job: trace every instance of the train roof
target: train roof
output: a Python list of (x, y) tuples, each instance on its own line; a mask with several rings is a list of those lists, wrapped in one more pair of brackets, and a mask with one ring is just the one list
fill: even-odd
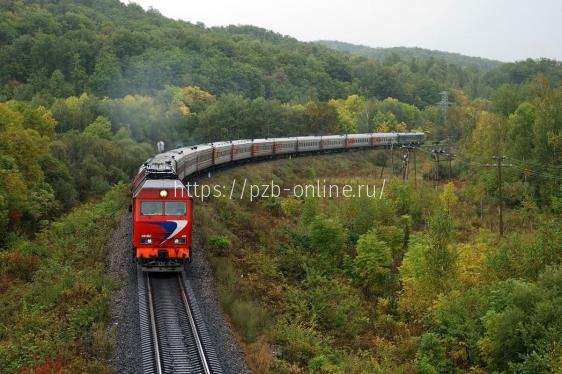
[(324, 139), (341, 139), (346, 137), (346, 135), (326, 135), (321, 137)]
[(396, 137), (397, 135), (397, 133), (372, 133), (371, 135), (375, 137)]
[(147, 173), (165, 174), (170, 173), (175, 173), (175, 167), (172, 156), (169, 152), (165, 152), (167, 153), (158, 154), (153, 157), (145, 162), (144, 166)]
[(243, 144), (252, 143), (252, 140), (250, 139), (243, 139), (239, 140), (234, 140), (230, 142), (233, 144)]
[(199, 151), (212, 149), (213, 147), (212, 143), (207, 143), (209, 144), (201, 144), (190, 147), (195, 151)]
[(145, 179), (135, 190), (132, 197), (136, 197), (142, 190), (149, 189), (170, 189), (187, 191), (187, 189), (183, 183), (178, 179)]
[(232, 146), (232, 142), (228, 141), (222, 141), (220, 142), (216, 142), (210, 144), (215, 147), (219, 147)]
[(254, 139), (253, 142), (254, 143), (266, 143), (273, 142), (277, 139), (275, 138), (262, 138), (258, 139)]
[(277, 142), (288, 141), (297, 141), (297, 137), (284, 137), (282, 138), (275, 138), (276, 143)]
[(348, 134), (347, 137), (350, 138), (357, 138), (372, 137), (372, 134), (370, 133), (365, 133), (361, 134)]

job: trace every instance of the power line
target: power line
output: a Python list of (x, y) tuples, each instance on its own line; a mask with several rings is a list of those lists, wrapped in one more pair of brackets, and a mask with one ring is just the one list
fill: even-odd
[[(562, 175), (559, 175), (545, 172), (542, 170), (535, 170), (536, 166), (531, 167), (527, 166), (528, 162), (512, 158), (507, 156), (502, 156), (508, 158), (512, 162), (511, 166), (522, 171), (528, 175), (532, 175), (536, 177), (539, 177), (556, 181), (562, 179)], [(492, 165), (484, 162), (474, 161), (468, 160), (460, 156), (459, 156), (457, 152), (454, 156), (454, 160), (473, 167), (488, 167)], [(418, 150), (427, 154), (433, 157), (435, 163), (435, 154), (436, 144), (440, 144), (441, 141), (428, 145), (424, 145), (418, 148)], [(554, 165), (550, 165), (550, 167), (557, 168), (562, 168), (562, 166)], [(425, 148), (431, 148), (431, 150), (423, 149)], [(436, 179), (436, 175), (434, 173), (434, 179)]]

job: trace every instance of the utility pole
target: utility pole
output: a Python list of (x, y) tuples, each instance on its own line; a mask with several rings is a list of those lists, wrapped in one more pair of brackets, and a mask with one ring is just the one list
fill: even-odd
[(502, 160), (506, 157), (504, 156), (495, 156), (491, 158), (498, 160), (497, 161), (498, 181), (498, 186), (499, 208), (499, 233), (500, 237), (503, 237), (504, 232), (503, 221), (503, 200), (502, 177)]
[(439, 145), (440, 141), (435, 141), (434, 143), (434, 147), (431, 152), (432, 153), (434, 157), (434, 161), (436, 165), (435, 172), (435, 187), (437, 190), (437, 188), (439, 184), (439, 168), (440, 156), (441, 154), (445, 154), (445, 152)]
[(507, 157), (502, 155), (494, 155), (491, 159), (496, 160), (496, 164), (486, 164), (485, 166), (497, 168), (498, 192), (499, 208), (499, 236), (503, 237), (504, 233), (503, 214), (503, 189), (502, 168), (505, 166), (509, 167), (514, 165), (508, 164), (504, 164), (503, 160)]
[(417, 171), (416, 154), (416, 150), (415, 146), (413, 150), (414, 168), (414, 186), (417, 190)]
[(403, 181), (406, 181), (408, 178), (408, 170), (409, 152), (409, 147), (406, 147), (407, 151), (407, 153), (404, 153), (403, 158), (402, 165), (403, 171), (402, 175)]
[(412, 143), (408, 144), (401, 147), (404, 148), (408, 151), (403, 156), (403, 179), (404, 181), (409, 179), (409, 170), (410, 172), (409, 166), (410, 152), (413, 152), (414, 162), (414, 184), (416, 187), (417, 183), (417, 176), (416, 153), (416, 148), (417, 148), (416, 144)]
[(447, 154), (447, 156), (449, 164), (449, 174), (448, 176), (450, 181), (452, 178), (452, 161), (454, 157), (454, 156), (451, 152), (450, 147)]
[(395, 176), (394, 160), (393, 155), (393, 144), (391, 144), (391, 161), (392, 175)]

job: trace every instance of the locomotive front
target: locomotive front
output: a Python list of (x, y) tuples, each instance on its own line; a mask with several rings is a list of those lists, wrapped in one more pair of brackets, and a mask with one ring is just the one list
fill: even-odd
[(184, 185), (178, 179), (148, 179), (143, 181), (133, 196), (132, 210), (133, 216), (133, 237), (134, 255), (137, 261), (141, 263), (144, 271), (180, 271), (184, 264), (191, 261), (192, 229), (192, 199)]

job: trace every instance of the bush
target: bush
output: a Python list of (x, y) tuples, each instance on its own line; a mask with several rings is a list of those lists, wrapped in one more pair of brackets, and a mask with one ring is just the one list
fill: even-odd
[(449, 363), (446, 357), (445, 350), (438, 336), (432, 333), (426, 333), (422, 338), (420, 347), (416, 356), (416, 362), (418, 371), (422, 374), (436, 374), (446, 372), (446, 368), (448, 367)]
[(302, 205), (301, 201), (291, 198), (283, 198), (281, 201), (281, 209), (283, 213), (286, 217), (294, 218), (300, 215), (302, 209)]
[(357, 255), (354, 260), (353, 271), (355, 277), (358, 283), (367, 291), (380, 296), (393, 293), (394, 286), (392, 270), (392, 250), (385, 242), (378, 240), (377, 234), (373, 231), (370, 232), (361, 236), (357, 244)]
[(312, 249), (313, 251), (331, 259), (335, 263), (339, 263), (342, 258), (346, 236), (343, 226), (336, 219), (320, 216), (313, 221), (310, 228)]
[(316, 319), (319, 327), (323, 331), (334, 336), (339, 337), (351, 338), (355, 337), (365, 328), (368, 321), (367, 314), (362, 304), (360, 295), (342, 279), (326, 277), (314, 272), (310, 272), (304, 282), (304, 286), (305, 290), (296, 293), (293, 298), (294, 302), (299, 302), (299, 299), (306, 302), (308, 315), (301, 316), (311, 321)]
[(297, 363), (302, 366), (307, 366), (309, 361), (315, 357), (327, 352), (328, 350), (326, 346), (329, 341), (319, 333), (312, 327), (306, 325), (298, 321), (280, 321), (276, 327), (274, 333), (276, 340), (283, 348), (282, 357), (289, 361)]
[(227, 254), (231, 246), (231, 241), (225, 236), (220, 235), (216, 235), (209, 238), (207, 247), (217, 256), (223, 256)]
[(34, 273), (39, 265), (39, 259), (37, 256), (29, 255), (25, 255), (11, 251), (7, 251), (5, 252), (0, 252), (0, 275), (7, 275), (12, 278), (17, 278), (27, 282), (31, 281)]
[(262, 333), (266, 323), (266, 313), (256, 302), (248, 300), (239, 300), (237, 299), (231, 304), (228, 313), (237, 328), (243, 335), (246, 341), (251, 343), (256, 341), (256, 338)]
[(306, 275), (306, 269), (309, 259), (302, 248), (292, 245), (285, 246), (282, 246), (279, 250), (280, 254), (278, 269), (284, 276), (293, 281), (299, 281), (304, 279)]

